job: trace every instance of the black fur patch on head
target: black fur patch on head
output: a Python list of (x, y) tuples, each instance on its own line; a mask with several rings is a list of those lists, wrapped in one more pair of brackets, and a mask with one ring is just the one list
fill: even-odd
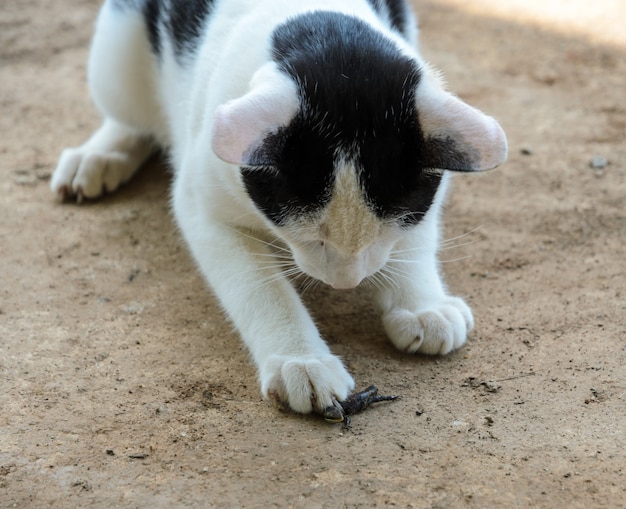
[(153, 50), (156, 55), (161, 56), (162, 44), (161, 37), (164, 32), (168, 35), (173, 44), (176, 57), (180, 58), (186, 53), (194, 51), (197, 47), (198, 41), (203, 34), (207, 18), (214, 0), (145, 0), (142, 7), (148, 31), (148, 36)]
[[(357, 18), (330, 12), (317, 12), (297, 17), (278, 27), (273, 36), (273, 59), (297, 84), (301, 101), (301, 109), (289, 125), (267, 137), (256, 155), (260, 164), (271, 165), (275, 171), (244, 170), (244, 182), (251, 197), (272, 220), (279, 223), (294, 211), (313, 211), (324, 206), (330, 196), (336, 164), (340, 158), (351, 160), (357, 170), (366, 201), (380, 218), (395, 220), (403, 226), (417, 223), (430, 208), (441, 179), (441, 172), (432, 172), (425, 162), (427, 149), (418, 120), (414, 95), (422, 74), (415, 61), (403, 55), (392, 41)], [(272, 183), (278, 184), (277, 191), (273, 191)]]
[(286, 127), (267, 137), (262, 145), (251, 158), (251, 165), (256, 161), (267, 163), (271, 163), (271, 167), (247, 167), (242, 170), (243, 180), (249, 195), (270, 220), (279, 225), (290, 216), (313, 213), (323, 207), (330, 197), (334, 176), (334, 151), (325, 138), (324, 133), (315, 129), (299, 115)]

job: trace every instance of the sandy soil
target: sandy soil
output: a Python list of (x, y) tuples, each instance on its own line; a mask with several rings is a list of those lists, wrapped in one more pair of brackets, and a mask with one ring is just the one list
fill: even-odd
[(626, 260), (623, 249), (626, 242), (626, 11), (622, 0), (574, 1), (421, 0), (419, 4), (424, 54), (446, 74), (453, 91), (500, 119), (510, 138), (510, 162), (494, 173), (456, 178), (447, 213), (443, 260), (449, 286), (472, 304), (478, 324), (467, 347), (445, 358), (410, 357), (397, 352), (386, 340), (366, 291), (336, 292), (320, 288), (305, 296), (333, 350), (345, 358), (360, 388), (372, 383), (402, 399), (354, 417), (352, 429), (278, 411), (261, 398), (247, 354), (201, 279), (177, 233), (168, 206), (169, 173), (157, 159), (119, 193), (83, 207), (54, 202), (47, 182), (61, 148), (82, 142), (99, 123), (86, 91), (84, 63), (97, 6), (93, 0), (8, 0), (0, 6), (0, 505), (4, 507), (283, 507), (556, 508), (626, 508)]

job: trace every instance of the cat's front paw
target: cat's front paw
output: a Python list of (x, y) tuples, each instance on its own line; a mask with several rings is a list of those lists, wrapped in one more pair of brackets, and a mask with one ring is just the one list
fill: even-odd
[(344, 401), (354, 388), (354, 380), (337, 357), (331, 354), (322, 355), (294, 356), (271, 356), (261, 368), (261, 389), (264, 396), (277, 399), (281, 402), (288, 404), (290, 408), (299, 413), (307, 414), (313, 411), (321, 412), (333, 404), (333, 400)]
[(472, 330), (474, 323), (471, 310), (462, 299), (455, 297), (447, 297), (434, 305), (414, 310), (395, 308), (383, 315), (383, 323), (388, 336), (398, 349), (411, 353), (419, 353), (433, 355), (441, 355), (446, 354), (466, 343), (468, 333)]

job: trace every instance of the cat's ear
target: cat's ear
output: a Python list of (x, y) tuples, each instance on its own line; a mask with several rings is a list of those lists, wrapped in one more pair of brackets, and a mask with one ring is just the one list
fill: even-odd
[(470, 106), (451, 94), (438, 87), (419, 85), (416, 97), (419, 121), (425, 140), (424, 163), (427, 167), (461, 171), (480, 171), (495, 168), (507, 159), (507, 141), (504, 131), (495, 119)]
[(267, 136), (288, 124), (298, 111), (299, 103), (296, 85), (286, 74), (278, 70), (274, 64), (266, 64), (254, 75), (250, 85), (250, 91), (240, 98), (227, 102), (217, 108), (214, 119), (212, 138), (212, 147), (216, 155), (226, 162), (243, 166), (272, 165), (272, 161), (265, 161), (262, 153), (258, 150)]

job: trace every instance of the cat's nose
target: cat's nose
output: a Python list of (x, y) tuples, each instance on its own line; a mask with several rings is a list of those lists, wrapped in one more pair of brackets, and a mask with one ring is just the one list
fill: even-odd
[(326, 250), (327, 260), (327, 283), (335, 289), (352, 289), (358, 286), (367, 275), (367, 252), (362, 252), (354, 254), (350, 253), (346, 254), (332, 248), (332, 246), (327, 246)]

